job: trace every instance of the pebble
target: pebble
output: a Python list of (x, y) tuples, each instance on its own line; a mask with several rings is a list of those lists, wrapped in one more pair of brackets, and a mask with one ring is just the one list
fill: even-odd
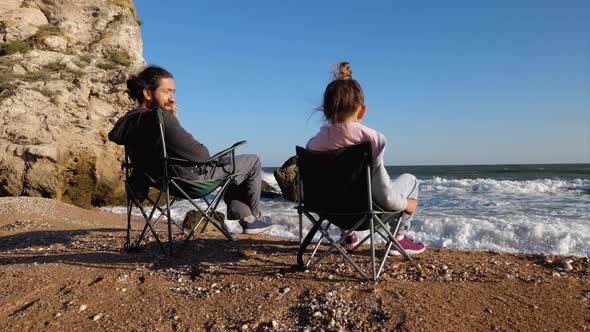
[(253, 250), (247, 249), (240, 249), (242, 250), (238, 250), (238, 254), (242, 256), (242, 257), (246, 257), (246, 258), (254, 256), (258, 253), (257, 252)]
[(273, 329), (277, 329), (279, 325), (278, 322), (277, 322), (273, 320), (271, 321), (271, 325)]
[(81, 312), (87, 309), (87, 305), (83, 304), (79, 306), (79, 312)]
[(173, 316), (173, 320), (177, 321), (177, 319), (178, 321), (180, 317), (178, 315), (174, 315), (176, 316)]
[(244, 324), (240, 327), (240, 331), (247, 331), (249, 328), (250, 327), (246, 324)]
[(59, 313), (56, 313), (54, 314), (54, 318), (57, 318), (61, 316), (62, 314), (58, 312)]
[(322, 315), (323, 314), (319, 311), (317, 311), (313, 313), (312, 316), (318, 318), (316, 317), (321, 317)]
[(104, 314), (97, 314), (93, 316), (92, 320), (94, 321), (98, 321), (103, 315)]

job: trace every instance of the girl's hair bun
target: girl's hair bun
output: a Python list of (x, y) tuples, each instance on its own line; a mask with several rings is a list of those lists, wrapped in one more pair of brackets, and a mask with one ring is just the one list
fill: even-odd
[(348, 80), (352, 79), (352, 72), (350, 69), (351, 65), (347, 62), (341, 62), (338, 66), (337, 70), (334, 71), (334, 75), (335, 79), (340, 80)]

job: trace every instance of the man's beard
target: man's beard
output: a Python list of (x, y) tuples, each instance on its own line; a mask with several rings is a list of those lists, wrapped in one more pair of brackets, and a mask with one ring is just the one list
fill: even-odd
[(178, 114), (178, 108), (176, 103), (175, 102), (172, 106), (172, 110), (170, 111), (176, 118)]

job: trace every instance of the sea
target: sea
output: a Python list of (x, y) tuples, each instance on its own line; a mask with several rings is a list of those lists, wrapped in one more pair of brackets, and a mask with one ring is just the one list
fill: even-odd
[[(477, 165), (455, 166), (391, 166), (386, 168), (392, 179), (406, 172), (414, 175), (420, 180), (419, 207), (414, 217), (408, 236), (429, 246), (466, 250), (523, 253), (538, 253), (590, 257), (590, 164), (544, 164), (540, 165)], [(262, 198), (263, 213), (272, 217), (275, 224), (269, 235), (298, 240), (299, 220), (294, 203), (278, 198)], [(263, 168), (263, 179), (280, 191), (273, 174), (274, 168)], [(172, 217), (182, 219), (191, 208), (188, 202), (181, 202)], [(236, 221), (226, 221), (231, 231), (240, 232), (241, 228)], [(107, 210), (125, 214), (125, 207), (111, 207)], [(304, 222), (304, 230), (308, 230), (311, 224)], [(220, 203), (223, 212), (226, 208)]]

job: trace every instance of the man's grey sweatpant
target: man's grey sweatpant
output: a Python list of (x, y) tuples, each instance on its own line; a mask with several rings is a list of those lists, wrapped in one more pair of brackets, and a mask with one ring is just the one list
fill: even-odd
[[(227, 206), (227, 219), (231, 220), (240, 219), (250, 216), (260, 217), (261, 173), (261, 163), (257, 155), (235, 155), (236, 172), (239, 173), (230, 183), (224, 196), (224, 200)], [(223, 166), (209, 166), (199, 172), (204, 174), (198, 175), (197, 179), (217, 179), (225, 177), (231, 173), (231, 165), (227, 158)]]

